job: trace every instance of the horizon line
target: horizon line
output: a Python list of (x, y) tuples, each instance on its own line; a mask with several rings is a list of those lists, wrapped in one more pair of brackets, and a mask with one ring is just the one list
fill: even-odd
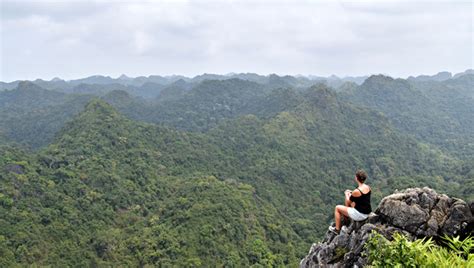
[(146, 75), (130, 76), (124, 73), (117, 76), (100, 74), (96, 74), (69, 79), (64, 79), (59, 76), (56, 76), (48, 80), (44, 78), (26, 79), (19, 79), (7, 81), (5, 80), (0, 80), (0, 82), (5, 83), (11, 83), (25, 81), (35, 81), (40, 80), (48, 82), (51, 82), (58, 79), (62, 81), (68, 82), (95, 77), (102, 77), (117, 80), (124, 76), (129, 79), (133, 80), (137, 78), (146, 77), (144, 78), (157, 77), (167, 78), (180, 77), (190, 79), (194, 79), (200, 76), (207, 75), (227, 76), (230, 77), (238, 75), (244, 75), (251, 74), (266, 77), (268, 77), (272, 75), (276, 75), (280, 77), (290, 76), (295, 77), (303, 77), (312, 80), (317, 80), (317, 78), (322, 78), (326, 79), (328, 78), (335, 77), (339, 79), (352, 78), (359, 78), (368, 77), (376, 75), (382, 75), (394, 78), (398, 78), (407, 79), (411, 77), (429, 76), (433, 76), (437, 75), (441, 73), (449, 73), (452, 77), (458, 74), (470, 72), (474, 71), (471, 67), (460, 72), (453, 72), (444, 70), (433, 74), (424, 74), (410, 75), (405, 77), (399, 76), (395, 76), (385, 73), (373, 73), (361, 75), (347, 75), (341, 76), (336, 74), (326, 75), (328, 76), (313, 74), (290, 74), (272, 73), (262, 74), (254, 72), (238, 72), (218, 73), (214, 73), (206, 72), (192, 76), (181, 74), (152, 74)]

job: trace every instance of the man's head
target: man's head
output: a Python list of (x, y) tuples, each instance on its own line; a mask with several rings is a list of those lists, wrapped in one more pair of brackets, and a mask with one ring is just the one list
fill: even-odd
[(359, 182), (364, 183), (367, 178), (367, 173), (363, 170), (361, 169), (357, 171), (355, 177), (356, 175), (356, 178)]

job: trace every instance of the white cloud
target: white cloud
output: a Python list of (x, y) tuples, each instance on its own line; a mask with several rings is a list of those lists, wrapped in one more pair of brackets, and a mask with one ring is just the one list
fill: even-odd
[(117, 76), (123, 73), (132, 75), (167, 74), (173, 73), (191, 75), (207, 72), (219, 73), (244, 72), (294, 74), (298, 73), (324, 75), (332, 74), (349, 75), (384, 73), (400, 76), (446, 70), (455, 72), (473, 67), (473, 15), (471, 2), (392, 2), (266, 1), (129, 1), (43, 2), (22, 1), (18, 2), (2, 2), (1, 35), (1, 79), (5, 80), (61, 77), (74, 78), (87, 75), (100, 74)]
[(134, 40), (135, 52), (140, 55), (144, 54), (146, 52), (150, 49), (151, 49), (153, 41), (151, 36), (148, 34), (142, 31), (138, 31), (134, 33)]

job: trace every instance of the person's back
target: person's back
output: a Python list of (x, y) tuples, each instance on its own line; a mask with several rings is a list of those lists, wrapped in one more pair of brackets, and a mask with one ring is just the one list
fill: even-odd
[(341, 224), (341, 217), (348, 217), (356, 221), (361, 221), (366, 219), (372, 211), (371, 204), (371, 187), (364, 183), (367, 178), (367, 173), (362, 170), (358, 170), (354, 178), (358, 185), (358, 186), (354, 191), (346, 190), (345, 193), (345, 205), (337, 205), (335, 209), (335, 227), (330, 226), (329, 230), (336, 233), (340, 232)]
[(359, 187), (355, 190), (360, 193), (360, 195), (354, 194), (357, 192), (355, 191), (354, 190), (350, 198), (350, 201), (355, 202), (355, 206), (354, 208), (361, 213), (366, 214), (370, 214), (372, 211), (370, 200), (371, 200), (371, 191), (370, 186), (366, 185), (361, 186), (363, 187)]

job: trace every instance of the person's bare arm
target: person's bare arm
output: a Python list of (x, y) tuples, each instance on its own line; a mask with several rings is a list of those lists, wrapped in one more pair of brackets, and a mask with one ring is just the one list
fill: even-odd
[(344, 194), (345, 192), (345, 196), (346, 200), (350, 200), (349, 199), (352, 193), (353, 192), (349, 190), (345, 190)]
[(352, 200), (351, 202), (350, 197), (352, 193), (352, 191), (348, 190), (347, 190), (343, 193), (345, 193), (345, 197), (346, 203), (345, 201), (346, 205), (349, 204), (352, 206)]
[(346, 200), (346, 206), (355, 207), (355, 202), (351, 201), (350, 198), (352, 196), (357, 197), (361, 196), (360, 191), (357, 189), (353, 190), (355, 191), (346, 190), (345, 192)]

